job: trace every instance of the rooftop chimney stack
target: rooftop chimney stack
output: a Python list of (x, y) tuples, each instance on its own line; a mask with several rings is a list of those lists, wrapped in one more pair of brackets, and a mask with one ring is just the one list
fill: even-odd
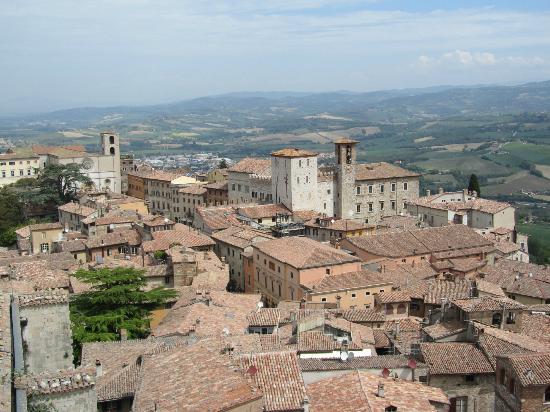
[(96, 371), (96, 376), (98, 377), (102, 376), (102, 365), (99, 359), (95, 361)]
[(431, 194), (431, 190), (430, 189), (426, 189), (426, 196), (430, 196)]
[(384, 385), (381, 381), (380, 383), (379, 381), (377, 391), (377, 396), (381, 398), (383, 398), (385, 397), (384, 390)]

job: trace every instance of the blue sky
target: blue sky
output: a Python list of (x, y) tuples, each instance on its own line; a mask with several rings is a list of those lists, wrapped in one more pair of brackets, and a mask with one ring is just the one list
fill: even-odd
[(341, 90), (364, 91), (449, 84), (516, 83), (550, 79), (550, 1), (498, 1), (354, 0), (238, 0), (228, 1), (178, 0), (1, 0), (0, 5), (0, 114), (37, 111), (83, 106), (135, 105), (166, 102), (227, 92), (268, 90), (321, 91)]

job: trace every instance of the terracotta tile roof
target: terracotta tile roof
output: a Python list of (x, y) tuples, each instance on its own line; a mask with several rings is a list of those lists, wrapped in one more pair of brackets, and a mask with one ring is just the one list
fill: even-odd
[(185, 410), (202, 410), (217, 411), (228, 410), (262, 398), (262, 393), (253, 383), (251, 379), (237, 369), (230, 356), (222, 354), (219, 345), (209, 340), (199, 342), (186, 348), (177, 348), (154, 355), (145, 357), (142, 366), (142, 378), (135, 395), (132, 410), (136, 412), (152, 412), (156, 409), (168, 412), (173, 412)]
[(394, 215), (382, 217), (378, 225), (380, 229), (386, 228), (387, 229), (414, 229), (418, 228), (421, 224), (417, 218), (413, 216), (407, 215)]
[(423, 300), (425, 304), (441, 305), (443, 299), (449, 301), (457, 299), (465, 299), (471, 297), (471, 283), (467, 280), (458, 280), (452, 281), (436, 279), (431, 279), (427, 280), (422, 280), (403, 290), (407, 291), (413, 299), (418, 299)]
[(89, 217), (81, 221), (85, 224), (89, 224), (93, 223), (97, 226), (107, 225), (114, 224), (124, 224), (137, 222), (139, 219), (137, 215), (128, 213), (121, 213), (117, 211), (116, 212), (112, 212), (102, 217), (94, 218), (96, 217)]
[(477, 198), (471, 200), (461, 201), (443, 201), (440, 199), (441, 195), (431, 195), (433, 196), (420, 197), (409, 202), (411, 204), (437, 209), (444, 210), (462, 211), (473, 210), (491, 214), (497, 213), (511, 206), (510, 204), (487, 199)]
[(280, 150), (272, 152), (271, 155), (273, 157), (286, 157), (290, 158), (299, 157), (314, 157), (318, 155), (317, 153), (297, 148), (285, 148)]
[(355, 164), (355, 181), (389, 179), (403, 177), (419, 177), (420, 174), (410, 171), (395, 165), (384, 162), (378, 163)]
[(218, 190), (227, 191), (228, 189), (228, 182), (226, 181), (222, 181), (220, 182), (216, 182), (210, 183), (203, 185), (204, 188), (214, 190)]
[(332, 315), (329, 319), (325, 318), (325, 327), (327, 326), (350, 334), (352, 342), (353, 342), (359, 346), (364, 347), (375, 344), (375, 340), (372, 328), (367, 326), (362, 325), (358, 323), (351, 322), (343, 318), (339, 317), (332, 317)]
[[(298, 352), (329, 352), (342, 349), (342, 343), (336, 340), (332, 335), (328, 335), (321, 331), (307, 331), (299, 333), (297, 341), (298, 345), (297, 348)], [(349, 342), (349, 350), (362, 348), (355, 342)]]
[(58, 210), (60, 210), (68, 213), (77, 214), (77, 215), (86, 217), (96, 212), (96, 210), (92, 208), (82, 205), (79, 203), (73, 202), (69, 202), (69, 203), (59, 206), (58, 205)]
[(301, 210), (299, 211), (293, 211), (293, 218), (295, 222), (300, 221), (305, 222), (320, 216), (319, 212), (312, 210)]
[(371, 309), (351, 309), (343, 312), (343, 317), (349, 321), (354, 322), (362, 323), (381, 322), (385, 322), (385, 316), (383, 313), (375, 311)]
[(325, 219), (322, 219), (326, 222), (321, 222), (316, 219), (312, 219), (304, 223), (304, 226), (307, 227), (322, 228), (327, 230), (340, 231), (344, 232), (361, 230), (369, 228), (373, 228), (376, 226), (367, 224), (350, 219), (340, 219), (329, 218)]
[(514, 300), (504, 297), (483, 296), (477, 298), (461, 299), (453, 300), (451, 303), (460, 309), (465, 312), (499, 311), (504, 309), (513, 310), (519, 310), (527, 308), (524, 305)]
[[(48, 261), (37, 261), (33, 262), (26, 262), (14, 263), (9, 266), (9, 278), (16, 281), (19, 281), (28, 285), (34, 290), (42, 290), (60, 288), (68, 289), (69, 285), (69, 276), (67, 272), (63, 270), (53, 268)], [(73, 267), (77, 266), (77, 262), (73, 260)]]
[(178, 190), (179, 193), (185, 194), (196, 195), (200, 196), (201, 195), (205, 195), (207, 191), (207, 189), (200, 185), (190, 185), (192, 186), (185, 187)]
[(487, 265), (487, 260), (481, 260), (476, 257), (471, 257), (469, 258), (461, 258), (449, 259), (450, 264), (451, 264), (450, 268), (454, 271), (465, 273), (479, 269)]
[(494, 245), (497, 251), (498, 251), (503, 254), (509, 254), (517, 251), (520, 250), (520, 245), (519, 245), (515, 243), (504, 240), (500, 240), (502, 241), (494, 241)]
[(135, 171), (129, 172), (128, 175), (140, 177), (146, 180), (154, 180), (158, 181), (171, 182), (179, 177), (184, 176), (184, 173), (180, 171), (158, 170), (148, 170), (144, 171), (138, 171), (140, 172)]
[(459, 375), (482, 374), (493, 374), (493, 368), (483, 353), (474, 344), (454, 342), (448, 342), (444, 343), (424, 343), (420, 344), (420, 349), (425, 362), (428, 366), (430, 375)]
[(381, 293), (375, 296), (375, 302), (382, 304), (390, 303), (405, 302), (411, 302), (411, 296), (407, 292), (401, 291), (389, 291)]
[(271, 159), (248, 158), (244, 158), (234, 165), (227, 170), (230, 172), (235, 172), (253, 174), (263, 176), (271, 176)]
[(101, 402), (117, 400), (133, 397), (141, 376), (141, 364), (134, 363), (125, 367), (109, 376), (103, 379), (99, 376), (96, 388), (98, 401)]
[(253, 327), (264, 326), (278, 326), (281, 321), (281, 310), (277, 308), (261, 308), (252, 314), (248, 315), (249, 326)]
[(105, 247), (109, 246), (122, 245), (126, 244), (136, 246), (141, 244), (141, 237), (136, 230), (130, 229), (132, 230), (124, 230), (107, 233), (106, 234), (93, 237), (85, 241), (86, 247), (89, 249)]
[(437, 273), (432, 267), (429, 262), (422, 261), (413, 267), (409, 264), (401, 264), (396, 266), (395, 268), (389, 269), (384, 268), (381, 275), (387, 282), (392, 282), (394, 287), (406, 288), (422, 280), (423, 280), (435, 277)]
[(241, 225), (240, 221), (236, 217), (236, 209), (231, 206), (225, 206), (221, 207), (197, 207), (195, 210), (195, 214), (199, 216), (207, 227), (208, 227), (212, 230), (220, 230), (228, 228), (235, 225)]
[(446, 322), (442, 322), (427, 326), (422, 329), (426, 334), (428, 336), (434, 340), (436, 340), (462, 332), (466, 330), (466, 326), (463, 322), (457, 321), (450, 321)]
[(260, 300), (260, 295), (252, 294), (235, 294), (224, 291), (211, 291), (206, 295), (197, 294), (194, 300), (184, 297), (175, 304), (163, 320), (153, 331), (155, 336), (163, 336), (178, 333), (186, 335), (191, 333), (197, 336), (221, 336), (226, 328), (232, 336), (246, 333), (249, 323), (248, 318), (257, 308), (257, 304)]
[(383, 330), (378, 329), (374, 329), (373, 332), (374, 337), (375, 341), (375, 348), (388, 348), (391, 346), (391, 342), (388, 337), (386, 332)]
[(277, 239), (270, 240), (254, 244), (253, 247), (263, 253), (279, 261), (290, 265), (297, 269), (302, 269), (327, 266), (337, 265), (345, 263), (360, 262), (359, 258), (308, 238), (298, 237), (285, 237)]
[(326, 275), (321, 279), (310, 286), (311, 293), (316, 293), (332, 291), (354, 289), (377, 285), (384, 285), (389, 284), (382, 276), (380, 273), (367, 270), (360, 270), (362, 271), (351, 272), (335, 275)]
[(412, 230), (406, 230), (399, 232), (388, 233), (348, 238), (345, 241), (350, 243), (358, 248), (374, 255), (392, 257), (402, 257), (426, 254), (451, 250), (456, 249), (461, 249), (491, 245), (491, 242), (468, 227), (463, 225), (453, 225), (440, 227)]
[(60, 289), (52, 289), (50, 290), (44, 290), (33, 293), (20, 295), (18, 296), (19, 306), (20, 308), (32, 306), (50, 305), (57, 304), (67, 304), (69, 300), (68, 294), (66, 290)]
[(533, 313), (537, 312), (550, 313), (550, 304), (537, 304), (535, 305), (529, 305), (528, 308), (527, 308), (529, 312)]
[(23, 238), (27, 238), (30, 237), (30, 226), (29, 225), (25, 226), (14, 231), (19, 236)]
[(550, 345), (550, 316), (538, 313), (533, 314), (526, 312), (521, 312), (516, 318), (516, 325), (518, 325), (516, 332), (523, 334), (545, 343), (546, 344)]
[(234, 335), (230, 335), (223, 338), (226, 343), (226, 347), (231, 348), (231, 353), (235, 356), (256, 353), (263, 353), (289, 350), (283, 339), (277, 333), (269, 334), (263, 334), (252, 333), (254, 334)]
[(62, 229), (62, 225), (58, 222), (53, 222), (55, 223), (44, 223), (31, 225), (30, 224), (29, 229), (31, 232), (36, 231), (53, 230), (58, 229)]
[[(442, 410), (442, 405), (448, 405), (449, 401), (443, 390), (438, 388), (427, 386), (421, 383), (389, 378), (385, 378), (362, 371), (355, 371), (331, 378), (325, 379), (309, 384), (307, 390), (312, 410), (317, 412), (334, 411), (334, 407), (338, 404), (338, 411), (345, 412), (373, 412), (384, 411), (387, 407), (391, 406), (404, 411), (420, 411), (424, 412)], [(378, 384), (384, 385), (384, 397), (377, 396)], [(441, 404), (438, 409), (432, 403)]]
[(152, 233), (153, 240), (142, 242), (142, 248), (145, 253), (153, 252), (159, 250), (168, 250), (173, 245), (177, 244), (185, 247), (194, 248), (199, 247), (214, 246), (215, 242), (208, 236), (197, 231), (187, 229), (189, 230), (169, 230), (154, 232)]
[(75, 369), (65, 370), (54, 372), (50, 372), (37, 374), (25, 375), (15, 381), (15, 388), (25, 389), (28, 395), (47, 394), (59, 394), (66, 393), (87, 388), (92, 388), (95, 384), (95, 370), (92, 368), (79, 368)]
[(72, 253), (75, 252), (85, 251), (86, 248), (85, 244), (85, 240), (73, 240), (69, 241), (61, 242), (59, 244), (61, 251), (68, 252)]
[(487, 294), (495, 296), (499, 296), (504, 297), (505, 295), (501, 287), (497, 284), (488, 281), (483, 279), (476, 279), (475, 282), (477, 290), (483, 294)]
[(216, 232), (212, 234), (212, 238), (217, 241), (236, 247), (243, 250), (254, 243), (261, 241), (274, 239), (271, 235), (261, 231), (252, 229), (248, 227), (232, 226), (226, 229)]
[(292, 213), (289, 209), (282, 204), (267, 204), (265, 205), (241, 206), (236, 209), (237, 214), (251, 219), (268, 218), (274, 217), (278, 214), (282, 214), (290, 216)]
[(296, 353), (292, 352), (275, 352), (271, 353), (256, 354), (237, 357), (237, 362), (244, 372), (251, 377), (253, 382), (263, 392), (263, 403), (265, 411), (296, 411), (301, 410), (303, 401), (306, 396), (306, 391), (297, 359)]
[(466, 257), (475, 255), (479, 255), (483, 253), (488, 253), (492, 252), (496, 250), (492, 242), (491, 245), (483, 246), (469, 247), (461, 249), (451, 250), (433, 253), (432, 255), (434, 259), (450, 259), (455, 258)]
[(506, 259), (500, 259), (493, 265), (487, 266), (480, 271), (485, 275), (484, 279), (490, 282), (500, 285), (507, 294), (514, 294), (539, 298), (540, 299), (550, 299), (550, 268), (546, 266), (541, 266), (534, 264), (514, 261)]
[[(402, 355), (382, 355), (378, 356), (356, 357), (343, 363), (341, 360), (307, 358), (298, 360), (299, 365), (302, 372), (324, 371), (366, 369), (386, 369), (409, 368), (410, 357)], [(416, 368), (422, 368), (427, 366), (421, 362), (417, 362)]]
[(525, 354), (509, 355), (502, 359), (503, 362), (510, 365), (521, 386), (538, 386), (550, 384), (550, 352), (537, 354)]
[(145, 215), (147, 216), (142, 216), (142, 222), (144, 226), (154, 227), (161, 226), (170, 225), (174, 225), (175, 222), (161, 215)]

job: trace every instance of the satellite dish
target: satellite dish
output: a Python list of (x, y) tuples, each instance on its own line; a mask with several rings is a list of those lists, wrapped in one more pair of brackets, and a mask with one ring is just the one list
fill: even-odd
[(346, 362), (349, 358), (349, 353), (347, 351), (344, 351), (340, 352), (340, 358), (342, 362)]
[(264, 303), (261, 301), (260, 300), (257, 304), (258, 309), (260, 309), (264, 307)]
[(384, 368), (382, 371), (382, 375), (385, 379), (386, 378), (390, 375), (390, 370), (388, 368)]

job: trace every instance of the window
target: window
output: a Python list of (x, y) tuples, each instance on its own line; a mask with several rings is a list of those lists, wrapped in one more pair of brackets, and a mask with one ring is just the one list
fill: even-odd
[(327, 194), (331, 194), (331, 190), (329, 189), (327, 189)]
[(380, 184), (380, 193), (384, 193), (384, 184)]
[(109, 142), (110, 144), (114, 144), (115, 142), (114, 136), (110, 136), (109, 138)]
[(492, 325), (494, 326), (498, 326), (501, 324), (502, 320), (502, 315), (499, 313), (494, 313), (492, 317)]
[(310, 166), (310, 159), (307, 159), (306, 162), (307, 166)]
[(544, 396), (544, 403), (550, 403), (550, 386), (548, 386), (545, 391)]
[(24, 170), (20, 169), (19, 171), (19, 175), (22, 176), (24, 176)]
[(358, 186), (356, 188), (356, 194), (359, 195), (361, 194), (361, 188), (362, 187)]
[(40, 245), (40, 249), (41, 253), (48, 253), (49, 251), (49, 244), (47, 243), (43, 243)]
[(368, 210), (369, 212), (373, 212), (373, 203), (369, 203), (368, 206)]
[(352, 299), (355, 299), (356, 297), (356, 293), (352, 293), (351, 296)]
[(371, 194), (373, 193), (373, 187), (374, 186), (370, 185), (368, 187), (368, 193)]
[(405, 314), (406, 312), (406, 308), (405, 304), (401, 303), (400, 303), (397, 308), (397, 313), (400, 314)]
[(238, 191), (240, 192), (241, 190), (241, 186), (239, 183), (237, 186)]
[(394, 210), (396, 209), (396, 203), (395, 201), (391, 201), (391, 209)]
[(389, 304), (386, 304), (385, 313), (388, 315), (393, 314), (393, 305)]
[(395, 412), (397, 411), (397, 407), (393, 406), (389, 406), (384, 409), (385, 412)]
[(361, 206), (362, 205), (358, 204), (356, 206), (356, 212), (359, 213), (361, 212)]
[(516, 395), (515, 384), (515, 379), (511, 378), (509, 382), (508, 389), (509, 393), (513, 395)]
[(299, 185), (300, 181), (300, 177), (297, 177), (297, 182)]
[(290, 278), (293, 279), (293, 274), (294, 273), (290, 272)]
[(283, 296), (281, 294), (281, 286), (279, 283), (278, 288), (278, 292), (279, 296)]
[(326, 202), (323, 203), (323, 207), (326, 211)]
[(475, 382), (475, 375), (465, 375), (465, 377), (464, 377), (466, 382), (470, 382), (471, 383)]
[(381, 211), (384, 210), (384, 202), (380, 202), (380, 209)]
[(302, 160), (299, 160), (299, 167), (302, 167)]
[(327, 298), (321, 298), (321, 302), (326, 302), (327, 300)]
[(384, 293), (384, 289), (382, 289), (381, 288), (380, 293)]
[(403, 184), (403, 190), (406, 191), (408, 190), (408, 184), (409, 183), (405, 182)]
[(110, 153), (111, 155), (115, 155), (115, 148), (113, 147), (110, 148)]
[(457, 397), (455, 398), (451, 398), (450, 401), (451, 404), (450, 411), (461, 412), (467, 412), (468, 408), (467, 402), (468, 398), (469, 397)]
[(235, 188), (235, 184), (232, 184), (232, 189), (234, 192)]
[(391, 183), (391, 192), (395, 192), (396, 190), (396, 183)]
[(10, 174), (12, 177), (15, 176), (15, 172), (16, 171), (12, 170), (11, 169)]
[(330, 272), (330, 268), (326, 268), (325, 272), (326, 270), (326, 274), (328, 274), (329, 276)]
[(370, 292), (368, 291), (364, 293), (366, 294), (364, 295), (369, 296), (370, 294)]

